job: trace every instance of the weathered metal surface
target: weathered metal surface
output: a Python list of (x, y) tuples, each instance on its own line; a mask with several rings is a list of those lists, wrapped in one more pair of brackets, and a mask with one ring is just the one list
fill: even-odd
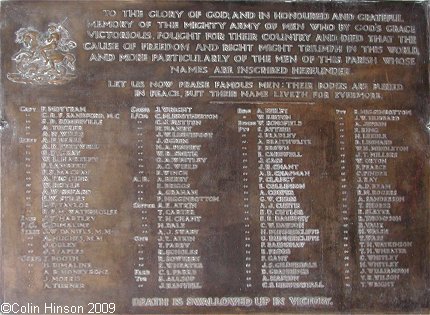
[(2, 313), (110, 313), (125, 314), (285, 312), (429, 312), (429, 218), (427, 6), (426, 2), (306, 3), (261, 2), (152, 1), (7, 1), (1, 3), (1, 93), (3, 117), (1, 171), (1, 289)]

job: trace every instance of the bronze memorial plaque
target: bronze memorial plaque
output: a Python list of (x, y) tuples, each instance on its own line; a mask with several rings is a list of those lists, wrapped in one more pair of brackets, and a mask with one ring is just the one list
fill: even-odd
[(171, 1), (38, 1), (1, 1), (1, 262), (1, 314), (87, 314), (386, 313), (430, 313), (429, 134), (428, 1)]

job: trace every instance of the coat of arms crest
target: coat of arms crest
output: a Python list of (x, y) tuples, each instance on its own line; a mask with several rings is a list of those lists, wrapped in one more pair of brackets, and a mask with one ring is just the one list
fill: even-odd
[(16, 33), (16, 42), (22, 45), (20, 50), (12, 56), (15, 66), (17, 72), (7, 74), (8, 79), (14, 82), (18, 83), (38, 85), (45, 85), (49, 84), (58, 85), (64, 84), (75, 78), (75, 56), (71, 51), (76, 47), (76, 43), (70, 37), (69, 33), (61, 23), (50, 23), (46, 32), (42, 33), (32, 27), (20, 28)]

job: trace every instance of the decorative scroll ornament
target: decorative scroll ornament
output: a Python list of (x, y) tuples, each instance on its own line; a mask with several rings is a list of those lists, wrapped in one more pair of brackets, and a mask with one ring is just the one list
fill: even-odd
[(18, 52), (13, 55), (12, 60), (14, 61), (17, 72), (7, 74), (8, 79), (14, 82), (18, 83), (38, 85), (48, 85), (46, 84), (60, 85), (64, 84), (76, 78), (75, 71), (75, 62), (76, 58), (74, 54), (70, 52), (76, 47), (76, 42), (72, 41), (68, 32), (62, 24), (49, 23), (47, 32), (42, 33), (32, 27), (22, 28), (16, 31), (16, 43), (20, 43), (22, 47)]

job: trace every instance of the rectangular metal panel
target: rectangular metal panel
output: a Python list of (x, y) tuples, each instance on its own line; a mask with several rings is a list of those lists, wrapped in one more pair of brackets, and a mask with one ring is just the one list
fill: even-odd
[(1, 313), (44, 314), (112, 313), (125, 314), (288, 312), (429, 312), (429, 266), (428, 17), (426, 1), (363, 2), (191, 1), (36, 1), (1, 1), (1, 262)]

